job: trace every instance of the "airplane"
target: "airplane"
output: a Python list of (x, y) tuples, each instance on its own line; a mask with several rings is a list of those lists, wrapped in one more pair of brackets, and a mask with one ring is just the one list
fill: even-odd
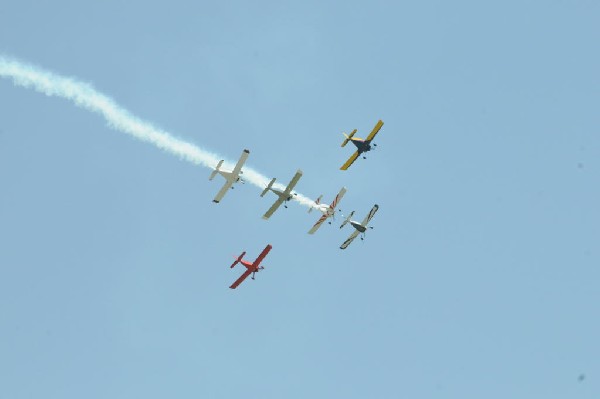
[[(347, 170), (354, 162), (360, 155), (373, 149), (371, 146), (371, 142), (374, 138), (383, 125), (383, 121), (380, 119), (366, 139), (362, 139), (353, 137), (357, 130), (358, 129), (354, 129), (349, 135), (343, 134), (346, 138), (341, 145), (342, 148), (350, 141), (357, 147), (357, 151), (340, 167), (340, 170)], [(373, 142), (372, 146), (375, 147), (378, 145)], [(364, 155), (362, 159), (367, 159)]]
[[(272, 187), (276, 179), (277, 178), (273, 178), (262, 192), (260, 196), (263, 197), (269, 190), (275, 193), (278, 197), (274, 204), (269, 208), (262, 218), (266, 220), (278, 209), (281, 204), (290, 200), (297, 194), (292, 192), (292, 190), (302, 176), (302, 171), (298, 169), (296, 173), (284, 191), (277, 189)], [(283, 206), (287, 208), (287, 204)]]
[[(339, 202), (340, 202), (346, 191), (346, 187), (342, 187), (338, 194), (330, 205), (319, 203), (323, 195), (319, 196), (315, 202), (315, 205), (308, 210), (309, 214), (313, 209), (316, 209), (323, 213), (321, 217), (313, 226), (308, 232), (308, 234), (313, 234), (317, 231), (324, 221), (331, 217), (331, 218), (335, 218), (335, 208)], [(331, 220), (327, 223), (331, 224)]]
[(248, 269), (228, 288), (234, 289), (240, 284), (251, 274), (254, 281), (255, 277), (254, 274), (265, 268), (263, 266), (259, 266), (261, 262), (271, 249), (273, 245), (268, 244), (258, 257), (252, 263), (242, 259), (246, 252), (245, 250), (229, 268), (233, 268), (237, 263), (241, 263)]
[[(348, 222), (356, 229), (349, 237), (340, 247), (340, 249), (346, 249), (355, 238), (360, 234), (362, 234), (361, 239), (362, 241), (366, 232), (368, 223), (374, 216), (378, 209), (378, 205), (376, 203), (361, 223), (359, 223), (351, 219), (354, 213), (353, 210), (350, 214), (345, 220), (340, 227), (340, 229), (344, 227)], [(369, 227), (372, 229), (374, 227)]]
[(219, 203), (229, 189), (230, 188), (234, 189), (233, 184), (239, 181), (243, 182), (239, 175), (244, 173), (241, 169), (247, 159), (249, 154), (249, 150), (244, 149), (239, 160), (232, 171), (220, 169), (224, 161), (225, 160), (220, 160), (215, 168), (210, 175), (209, 180), (213, 180), (217, 173), (221, 174), (226, 180), (225, 184), (223, 186), (212, 201), (216, 203)]

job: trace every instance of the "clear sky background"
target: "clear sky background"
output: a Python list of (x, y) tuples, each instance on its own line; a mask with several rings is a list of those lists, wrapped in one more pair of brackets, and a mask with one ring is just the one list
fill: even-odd
[[(321, 193), (328, 202), (344, 184), (349, 189), (340, 207), (362, 219), (375, 202), (381, 207), (364, 242), (357, 240), (345, 251), (338, 249), (352, 229), (325, 225), (314, 237), (305, 234), (319, 216), (296, 203), (281, 209), (267, 222), (260, 218), (276, 197), (247, 184), (236, 188), (218, 205), (211, 202), (224, 180), (207, 181), (210, 172), (112, 129), (98, 116), (59, 98), (50, 98), (0, 79), (0, 398), (7, 398), (481, 398), (598, 398), (600, 394), (600, 131), (600, 3), (592, 0), (500, 1), (330, 2), (59, 1), (6, 1), (0, 13), (0, 53), (88, 82), (137, 116), (203, 148), (235, 161), (244, 147), (251, 150), (248, 165), (285, 183), (299, 167), (305, 172), (297, 191), (314, 199)], [(357, 128), (363, 138), (380, 118), (385, 121), (376, 150), (344, 172), (338, 169), (352, 151), (341, 147), (342, 132)], [(269, 243), (274, 245), (262, 272), (233, 291), (227, 288), (243, 270), (229, 270), (233, 255), (246, 251), (252, 259)]]

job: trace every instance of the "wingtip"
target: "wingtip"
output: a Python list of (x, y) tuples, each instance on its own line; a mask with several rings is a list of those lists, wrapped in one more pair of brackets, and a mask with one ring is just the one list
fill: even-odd
[(248, 149), (244, 149), (244, 152), (248, 154), (249, 154), (250, 151)]
[(215, 200), (212, 201), (215, 203), (219, 203), (219, 201)]

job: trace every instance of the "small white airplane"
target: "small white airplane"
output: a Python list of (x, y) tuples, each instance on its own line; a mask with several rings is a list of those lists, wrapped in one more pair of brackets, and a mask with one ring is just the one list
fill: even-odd
[[(260, 196), (262, 197), (269, 191), (274, 192), (278, 197), (274, 204), (269, 208), (262, 218), (266, 220), (278, 209), (280, 205), (292, 199), (297, 193), (292, 193), (292, 190), (300, 179), (302, 175), (302, 171), (298, 169), (295, 175), (287, 186), (284, 191), (277, 189), (272, 187), (277, 178), (273, 178), (262, 192)], [(287, 204), (283, 206), (287, 208)]]
[[(354, 213), (353, 210), (350, 214), (345, 220), (340, 227), (340, 229), (344, 227), (348, 222), (356, 229), (349, 237), (340, 247), (340, 249), (346, 249), (355, 238), (360, 234), (362, 234), (361, 239), (362, 241), (366, 232), (368, 223), (374, 216), (378, 209), (378, 205), (376, 203), (361, 223), (359, 223), (351, 219)], [(370, 227), (371, 229), (374, 227)]]
[(222, 175), (226, 179), (225, 183), (216, 196), (212, 202), (219, 203), (229, 189), (230, 188), (234, 189), (233, 184), (241, 181), (243, 184), (243, 180), (239, 176), (243, 173), (241, 169), (247, 159), (249, 154), (249, 150), (245, 149), (242, 153), (240, 158), (232, 171), (224, 170), (220, 168), (225, 160), (220, 160), (215, 168), (210, 175), (209, 180), (213, 180), (217, 173)]
[[(315, 202), (315, 205), (308, 210), (309, 213), (314, 209), (320, 210), (319, 211), (324, 214), (321, 217), (313, 226), (308, 232), (310, 234), (314, 234), (325, 221), (329, 218), (335, 218), (335, 208), (339, 202), (340, 202), (346, 191), (346, 187), (342, 187), (338, 194), (330, 205), (319, 203), (323, 195), (319, 196)], [(331, 220), (327, 223), (331, 224)]]

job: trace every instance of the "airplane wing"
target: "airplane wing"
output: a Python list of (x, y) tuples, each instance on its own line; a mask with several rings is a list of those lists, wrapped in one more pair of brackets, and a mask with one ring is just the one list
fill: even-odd
[(327, 215), (325, 214), (324, 213), (321, 217), (309, 231), (308, 234), (314, 234), (319, 228), (327, 218)]
[(246, 161), (249, 155), (249, 150), (245, 149), (244, 149), (239, 159), (232, 172), (234, 179), (238, 177), (241, 172), (242, 167)]
[(345, 187), (342, 187), (342, 188), (331, 204), (330, 207), (334, 210), (337, 205), (339, 203), (346, 192), (347, 191)]
[(233, 185), (233, 180), (227, 180), (223, 186), (217, 194), (213, 200), (213, 202), (218, 203), (219, 203), (224, 196), (227, 192), (229, 188)]
[(266, 220), (270, 218), (271, 216), (279, 207), (284, 201), (283, 197), (279, 197), (275, 202), (267, 211), (263, 216), (262, 218)]
[(257, 269), (259, 265), (269, 252), (272, 248), (272, 245), (268, 244), (265, 248), (252, 264), (253, 267), (251, 267), (255, 270)]
[(375, 126), (372, 131), (367, 137), (365, 140), (366, 142), (370, 142), (375, 136), (384, 124), (382, 120), (379, 120), (377, 124)]
[(362, 226), (366, 227), (369, 222), (373, 217), (377, 211), (378, 210), (378, 206), (379, 205), (375, 204), (367, 216), (366, 216), (361, 224), (362, 224)]
[(246, 272), (243, 273), (229, 288), (234, 289), (240, 284), (253, 272), (251, 269), (247, 269)]
[(358, 230), (355, 230), (349, 237), (340, 247), (340, 249), (346, 249), (350, 244), (359, 234)]
[(295, 186), (299, 180), (302, 176), (302, 171), (298, 169), (296, 173), (284, 191), (284, 195), (287, 196), (289, 196), (290, 195), (292, 190)]
[(359, 156), (359, 152), (357, 150), (346, 162), (345, 164), (341, 166), (340, 170), (347, 170), (358, 157)]

